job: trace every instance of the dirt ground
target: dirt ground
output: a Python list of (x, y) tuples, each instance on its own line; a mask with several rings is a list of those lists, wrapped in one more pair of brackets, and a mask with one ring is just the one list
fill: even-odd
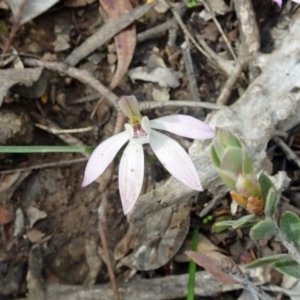
[[(1, 153), (0, 161), (0, 299), (114, 299), (108, 269), (112, 269), (124, 299), (185, 299), (187, 287), (181, 286), (172, 276), (188, 279), (188, 259), (183, 251), (190, 249), (192, 229), (197, 228), (201, 235), (198, 248), (217, 250), (231, 257), (239, 264), (248, 263), (258, 257), (284, 252), (277, 240), (271, 239), (254, 242), (249, 238), (249, 229), (214, 231), (214, 223), (221, 218), (238, 218), (248, 213), (240, 207), (235, 216), (231, 216), (229, 195), (218, 195), (206, 190), (198, 196), (183, 200), (176, 208), (165, 208), (155, 216), (141, 224), (129, 223), (123, 213), (118, 188), (118, 167), (120, 155), (98, 180), (85, 188), (81, 187), (88, 153)], [(115, 96), (135, 95), (140, 102), (166, 103), (170, 100), (192, 100), (210, 104), (230, 105), (236, 101), (252, 80), (249, 75), (250, 63), (238, 75), (231, 86), (224, 90), (229, 76), (198, 50), (193, 40), (198, 44), (202, 39), (221, 59), (241, 61), (241, 47), (243, 36), (233, 0), (211, 0), (210, 8), (217, 21), (209, 15), (209, 9), (196, 1), (188, 8), (185, 1), (171, 1), (172, 11), (168, 6), (149, 4), (150, 8), (139, 16), (133, 16), (137, 39), (136, 47), (121, 39), (117, 41), (109, 36), (75, 63), (70, 63), (73, 52), (104, 25), (110, 18), (98, 1), (64, 0), (59, 2), (23, 24), (1, 0), (0, 5), (0, 44), (2, 52), (0, 64), (0, 105), (0, 145), (96, 146), (118, 130), (118, 116), (113, 106), (114, 96), (105, 97), (96, 108), (100, 95), (89, 82), (58, 68), (47, 67), (41, 72), (30, 60), (39, 59), (51, 63), (64, 63), (89, 72), (109, 90), (119, 60), (126, 70), (113, 89)], [(271, 0), (252, 0), (258, 31), (260, 53), (269, 54), (277, 47), (277, 37), (272, 30), (288, 26), (299, 9), (297, 4), (285, 0), (281, 8)], [(299, 214), (299, 167), (285, 155), (275, 142), (270, 141), (267, 151), (274, 174), (284, 169), (292, 180), (290, 186), (282, 195), (280, 211), (291, 210)], [(145, 146), (146, 159), (143, 195), (163, 184), (170, 176), (155, 157), (150, 147)], [(194, 299), (255, 299), (239, 297), (243, 291), (233, 286), (225, 288), (207, 281)], [(211, 108), (180, 106), (159, 108), (142, 111), (151, 118), (178, 113), (190, 115), (202, 120), (211, 112)], [(260, 276), (261, 284), (271, 283), (281, 285), (282, 275), (269, 268)], [(300, 143), (298, 126), (286, 133), (286, 140), (297, 155)], [(187, 150), (193, 141), (172, 135)], [(146, 6), (145, 1), (131, 0), (133, 8)], [(99, 208), (105, 202), (105, 217), (99, 220)], [(18, 71), (35, 66), (34, 74)], [(279, 299), (290, 299), (283, 293), (273, 293)], [(152, 70), (164, 69), (163, 75), (153, 75)], [(115, 50), (123, 47), (125, 59)], [(128, 53), (134, 48), (132, 60)], [(211, 284), (215, 290), (206, 289)], [(121, 8), (119, 17), (125, 14)], [(68, 133), (63, 129), (75, 129)], [(109, 252), (110, 264), (106, 261)]]

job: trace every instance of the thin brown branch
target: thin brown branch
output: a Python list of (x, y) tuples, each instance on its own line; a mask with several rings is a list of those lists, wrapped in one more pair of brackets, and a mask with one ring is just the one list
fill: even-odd
[(50, 70), (62, 73), (66, 75), (76, 79), (85, 84), (89, 85), (105, 97), (109, 102), (109, 103), (113, 105), (116, 110), (119, 110), (118, 103), (118, 97), (106, 87), (89, 72), (85, 70), (81, 70), (73, 67), (68, 66), (67, 64), (54, 62), (49, 62), (28, 58), (24, 59), (24, 63), (28, 66), (35, 67), (43, 67)]
[(84, 162), (88, 160), (87, 156), (82, 158), (80, 158), (68, 160), (59, 161), (46, 163), (34, 165), (29, 167), (18, 168), (14, 169), (0, 171), (0, 175), (9, 174), (18, 172), (22, 172), (40, 169), (47, 168), (63, 166), (69, 165), (71, 164)]
[(226, 82), (218, 98), (217, 99), (216, 104), (221, 105), (226, 105), (230, 96), (234, 86), (237, 82), (242, 72), (243, 68), (243, 67), (239, 60), (236, 61), (236, 67), (235, 65), (234, 71), (229, 77)]
[(214, 22), (222, 37), (226, 44), (228, 49), (232, 56), (236, 61), (237, 57), (232, 48), (229, 41), (222, 28), (210, 6), (209, 1), (203, 0), (202, 2), (205, 8), (211, 15)]
[(105, 231), (107, 230), (107, 225), (106, 227), (107, 222), (106, 218), (107, 204), (107, 193), (103, 192), (101, 199), (101, 203), (100, 206), (98, 210), (99, 222), (99, 232), (104, 252), (106, 259), (107, 267), (112, 287), (115, 300), (121, 300), (120, 295), (117, 284), (116, 278), (114, 272), (113, 265), (112, 263), (109, 249), (106, 235)]

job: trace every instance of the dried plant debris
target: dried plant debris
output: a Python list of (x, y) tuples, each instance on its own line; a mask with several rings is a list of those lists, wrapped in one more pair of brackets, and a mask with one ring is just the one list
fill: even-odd
[(10, 88), (16, 85), (21, 85), (26, 87), (31, 86), (36, 82), (38, 81), (42, 73), (43, 68), (31, 68), (29, 69), (6, 69), (0, 70), (0, 106), (2, 105), (4, 97), (5, 97), (7, 93)]
[(133, 228), (131, 227), (129, 231), (115, 248), (115, 257), (119, 258), (127, 254), (132, 249), (131, 253), (120, 260), (117, 266), (125, 265), (138, 270), (153, 270), (162, 266), (171, 260), (183, 243), (189, 230), (190, 218), (190, 207), (186, 207), (183, 205), (179, 205), (178, 208), (174, 207), (165, 209), (160, 212), (141, 226)]
[(59, 1), (60, 0), (42, 0), (44, 1), (36, 0), (6, 0), (7, 3), (10, 7), (13, 13), (15, 20), (21, 24), (21, 25), (29, 21), (43, 13)]

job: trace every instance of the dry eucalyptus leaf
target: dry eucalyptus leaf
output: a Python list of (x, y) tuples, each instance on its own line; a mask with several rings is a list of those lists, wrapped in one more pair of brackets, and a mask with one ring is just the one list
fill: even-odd
[(217, 279), (225, 283), (232, 284), (238, 283), (233, 277), (232, 275), (237, 275), (241, 277), (245, 276), (238, 266), (234, 263), (232, 259), (218, 252), (214, 251), (206, 252), (201, 252), (188, 251), (185, 253), (199, 265), (203, 267)]
[(26, 214), (29, 221), (29, 228), (32, 228), (33, 226), (38, 220), (43, 219), (47, 217), (47, 213), (38, 209), (39, 208), (33, 207), (31, 206), (26, 209)]
[[(176, 206), (164, 209), (155, 215), (141, 226), (132, 229), (135, 236), (131, 236), (130, 239), (127, 237), (129, 245), (134, 246), (133, 251), (119, 262), (118, 266), (124, 265), (139, 270), (151, 270), (156, 269), (162, 266), (172, 259), (174, 255), (175, 255), (185, 239), (189, 229), (190, 219), (190, 207), (184, 207), (184, 205), (179, 205), (177, 211), (173, 211)], [(125, 243), (121, 241), (120, 243)]]
[(27, 86), (30, 86), (39, 79), (42, 73), (43, 68), (30, 68), (26, 69), (6, 69), (0, 70), (0, 106), (2, 105), (3, 99), (5, 96), (7, 92), (11, 87), (16, 85), (19, 84)]
[(10, 7), (13, 13), (15, 19), (18, 20), (19, 13), (21, 8), (21, 14), (20, 23), (21, 25), (29, 21), (43, 13), (59, 1), (60, 0), (26, 0), (25, 3), (24, 7), (22, 7), (24, 2), (24, 0), (6, 0), (7, 3)]

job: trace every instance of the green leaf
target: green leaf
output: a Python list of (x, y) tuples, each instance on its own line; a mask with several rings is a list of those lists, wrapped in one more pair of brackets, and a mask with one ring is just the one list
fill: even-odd
[(217, 168), (218, 175), (219, 175), (222, 180), (231, 190), (235, 190), (236, 182), (237, 178), (234, 173), (233, 173), (229, 171), (223, 170), (219, 168)]
[(289, 240), (294, 244), (296, 248), (300, 251), (300, 220), (298, 216), (292, 212), (288, 211), (287, 211), (282, 214), (282, 216), (280, 222), (280, 228), (287, 238)]
[(278, 203), (278, 200), (279, 198), (277, 194), (277, 192), (273, 187), (269, 189), (265, 202), (265, 207), (264, 212), (267, 217), (274, 217)]
[(274, 263), (274, 267), (280, 272), (287, 275), (291, 276), (295, 278), (300, 279), (300, 266), (297, 264), (298, 263), (290, 258), (286, 258), (286, 259), (281, 260)]
[(213, 142), (213, 146), (216, 154), (219, 160), (220, 161), (221, 161), (226, 149), (225, 148), (220, 142), (218, 139), (214, 138)]
[[(251, 215), (247, 215), (237, 220), (226, 220), (218, 222), (217, 222), (213, 225), (215, 230), (216, 229), (226, 227), (231, 227), (235, 229), (248, 226), (252, 226), (253, 224), (254, 223), (250, 221), (252, 221), (255, 219), (256, 215), (252, 214)], [(213, 231), (216, 232), (218, 231)]]
[(213, 161), (214, 165), (218, 168), (220, 167), (220, 160), (218, 156), (215, 148), (214, 145), (212, 145), (211, 150), (211, 154)]
[(255, 219), (256, 215), (255, 214), (252, 214), (244, 216), (239, 219), (235, 221), (234, 225), (232, 227), (235, 229), (243, 227), (250, 226), (254, 223), (250, 222), (253, 221)]
[(234, 225), (235, 221), (233, 220), (226, 220), (218, 222), (213, 225), (215, 228), (224, 227), (232, 227)]
[(259, 177), (259, 182), (261, 189), (262, 194), (264, 201), (265, 202), (266, 202), (267, 196), (270, 189), (272, 188), (276, 189), (275, 188), (272, 182), (268, 176), (264, 173), (261, 173)]
[(221, 161), (220, 168), (227, 171), (231, 172), (237, 175), (239, 173), (246, 174), (252, 174), (252, 163), (250, 158), (249, 155), (240, 148), (235, 147), (235, 148), (231, 147), (226, 149), (222, 159)]
[(245, 266), (247, 268), (254, 268), (261, 267), (268, 264), (276, 262), (280, 260), (288, 258), (288, 254), (279, 254), (270, 256), (266, 257), (263, 257), (255, 260)]
[(235, 147), (242, 148), (242, 146), (240, 142), (230, 131), (226, 129), (218, 128), (217, 131), (217, 138), (224, 147)]
[(250, 231), (250, 236), (252, 240), (257, 240), (263, 238), (267, 236), (274, 235), (276, 232), (276, 223), (272, 220), (264, 220), (262, 221), (261, 221), (252, 227)]
[(224, 225), (226, 226), (219, 225), (219, 223), (228, 221), (232, 221), (232, 216), (230, 215), (224, 215), (217, 217), (213, 225), (212, 226), (211, 231), (214, 233), (220, 233), (226, 230), (228, 229), (226, 228), (233, 226), (231, 225)]

